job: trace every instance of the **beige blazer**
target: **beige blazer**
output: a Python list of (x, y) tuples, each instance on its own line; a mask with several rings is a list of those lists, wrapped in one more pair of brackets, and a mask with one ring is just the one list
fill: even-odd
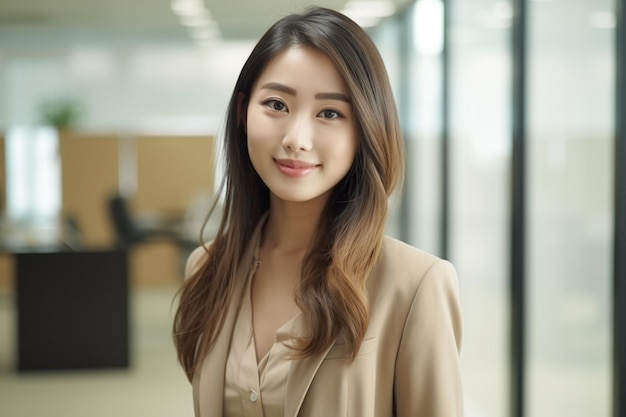
[[(450, 263), (391, 238), (385, 237), (380, 257), (366, 284), (370, 306), (370, 323), (357, 358), (351, 363), (349, 357), (351, 349), (340, 338), (328, 350), (313, 357), (293, 361), (288, 375), (285, 404), (285, 417), (459, 417), (463, 415), (463, 397), (459, 361), (462, 329), (456, 272)], [(222, 417), (225, 365), (235, 319), (254, 253), (259, 243), (260, 226), (245, 252), (238, 272), (234, 296), (228, 311), (223, 328), (202, 366), (192, 380), (195, 415), (199, 417)], [(200, 260), (192, 255), (190, 262), (192, 269)]]

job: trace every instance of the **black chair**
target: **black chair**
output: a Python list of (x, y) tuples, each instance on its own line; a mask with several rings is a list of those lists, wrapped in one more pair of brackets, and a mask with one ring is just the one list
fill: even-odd
[(128, 205), (127, 199), (118, 194), (111, 197), (109, 201), (109, 212), (112, 223), (117, 236), (117, 246), (121, 248), (128, 248), (137, 243), (144, 241), (148, 238), (148, 233), (141, 230), (134, 222), (130, 211)]
[(176, 218), (172, 219), (164, 218), (153, 224), (147, 225), (137, 220), (129, 208), (127, 199), (120, 195), (114, 195), (109, 201), (109, 209), (110, 215), (117, 237), (117, 247), (127, 249), (136, 244), (156, 239), (172, 239), (178, 243), (180, 239), (180, 220)]

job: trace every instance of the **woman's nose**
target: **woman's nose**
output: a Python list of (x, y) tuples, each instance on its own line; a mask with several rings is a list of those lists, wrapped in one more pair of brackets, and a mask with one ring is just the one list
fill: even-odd
[(293, 152), (304, 151), (309, 151), (312, 149), (313, 135), (313, 127), (311, 122), (303, 117), (298, 118), (294, 118), (293, 122), (289, 125), (282, 142), (282, 146), (286, 149)]

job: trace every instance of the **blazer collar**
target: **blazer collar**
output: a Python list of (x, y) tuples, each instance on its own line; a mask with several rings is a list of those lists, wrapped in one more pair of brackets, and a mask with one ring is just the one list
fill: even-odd
[[(222, 417), (223, 409), (224, 383), (225, 368), (235, 321), (239, 310), (244, 290), (253, 270), (252, 266), (258, 251), (262, 229), (267, 217), (267, 212), (261, 219), (242, 258), (240, 265), (236, 273), (236, 278), (232, 301), (227, 312), (222, 330), (218, 336), (211, 351), (206, 357), (200, 372), (195, 374), (192, 382), (195, 412), (197, 417)], [(285, 403), (285, 417), (296, 417), (302, 405), (304, 399), (314, 377), (322, 362), (330, 350), (333, 344), (324, 351), (313, 356), (291, 361), (287, 383)]]

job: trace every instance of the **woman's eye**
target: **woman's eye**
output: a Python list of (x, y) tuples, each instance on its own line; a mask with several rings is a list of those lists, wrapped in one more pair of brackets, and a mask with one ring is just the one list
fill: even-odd
[(330, 109), (324, 109), (320, 114), (323, 118), (332, 119), (338, 118), (342, 117), (341, 113), (338, 112), (338, 111)]
[(285, 104), (280, 101), (272, 99), (271, 100), (267, 100), (264, 104), (272, 110), (277, 111), (284, 111), (286, 108)]

